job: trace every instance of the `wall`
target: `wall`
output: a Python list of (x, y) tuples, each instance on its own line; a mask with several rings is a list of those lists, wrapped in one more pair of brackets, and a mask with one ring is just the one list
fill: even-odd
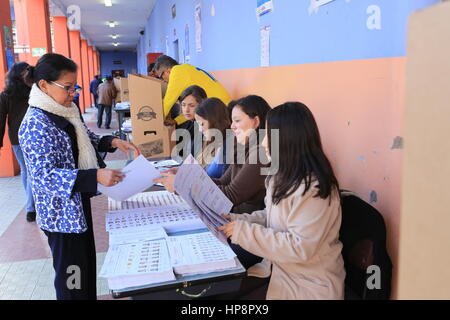
[(450, 299), (450, 257), (449, 253), (450, 243), (450, 234), (449, 230), (450, 220), (448, 201), (450, 173), (450, 151), (449, 140), (445, 138), (450, 136), (450, 127), (448, 121), (450, 114), (448, 106), (450, 95), (448, 88), (448, 80), (450, 76), (450, 65), (448, 61), (450, 46), (447, 40), (450, 36), (450, 1), (416, 14), (411, 20), (408, 47), (408, 53), (406, 90), (405, 149), (403, 175), (399, 271), (399, 299)]
[[(404, 116), (405, 48), (408, 16), (414, 11), (440, 1), (437, 0), (336, 0), (309, 14), (308, 9), (311, 1), (298, 1), (294, 0), (274, 1), (274, 11), (259, 18), (255, 15), (256, 1), (218, 0), (163, 1), (159, 0), (154, 8), (137, 48), (139, 73), (146, 73), (146, 52), (165, 52), (173, 56), (173, 41), (178, 39), (180, 63), (186, 60), (183, 51), (189, 47), (189, 63), (210, 71), (220, 80), (235, 98), (251, 93), (263, 96), (273, 107), (288, 100), (298, 100), (308, 104), (317, 119), (326, 151), (336, 171), (341, 187), (355, 191), (364, 199), (380, 210), (386, 221), (388, 232), (388, 249), (394, 263), (393, 298), (397, 297), (396, 290), (400, 219), (400, 209), (403, 120)], [(270, 67), (260, 68), (260, 28), (270, 24)], [(195, 35), (194, 7), (196, 3), (202, 3), (202, 52), (196, 52)], [(171, 9), (175, 2), (178, 16), (172, 20)], [(189, 29), (189, 42), (185, 41), (185, 30), (187, 24)]]
[[(121, 69), (125, 70), (125, 77), (129, 73), (137, 73), (137, 56), (136, 52), (130, 51), (100, 51), (101, 67), (101, 76), (104, 77), (111, 75), (111, 70), (121, 70)], [(123, 64), (113, 64), (114, 61), (121, 61)]]

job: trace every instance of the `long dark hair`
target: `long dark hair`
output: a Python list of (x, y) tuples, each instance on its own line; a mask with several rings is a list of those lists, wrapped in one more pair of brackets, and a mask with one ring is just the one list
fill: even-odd
[(28, 72), (25, 80), (30, 83), (37, 83), (41, 80), (44, 80), (48, 82), (58, 80), (60, 77), (62, 72), (76, 72), (78, 68), (74, 61), (62, 55), (53, 53), (49, 53), (42, 56), (38, 61), (35, 67), (28, 67)]
[(231, 108), (230, 111), (230, 115), (234, 108), (239, 108), (252, 119), (256, 118), (258, 115), (260, 123), (258, 129), (265, 129), (266, 118), (267, 114), (271, 109), (268, 103), (262, 97), (255, 95), (249, 95), (231, 103), (230, 104)]
[(302, 183), (306, 183), (303, 195), (309, 190), (314, 179), (318, 179), (318, 191), (315, 197), (319, 197), (323, 199), (330, 197), (334, 189), (339, 190), (339, 186), (331, 165), (322, 148), (319, 131), (313, 115), (307, 106), (299, 102), (287, 102), (273, 109), (269, 112), (267, 117), (268, 141), (269, 150), (272, 150), (272, 144), (270, 132), (274, 129), (279, 129), (279, 155), (275, 155), (271, 155), (272, 159), (277, 156), (279, 163), (279, 169), (277, 173), (269, 178), (274, 180), (274, 184), (272, 196), (273, 203), (278, 204), (281, 200), (291, 196)]
[(208, 98), (201, 103), (199, 107), (196, 108), (195, 113), (201, 117), (208, 121), (209, 127), (215, 129), (219, 130), (225, 138), (226, 130), (230, 128), (231, 123), (228, 112), (227, 107), (220, 99), (216, 98)]
[(4, 92), (7, 96), (14, 97), (28, 97), (31, 89), (25, 82), (24, 77), (24, 73), (30, 65), (25, 62), (20, 62), (14, 64), (8, 72), (6, 76), (5, 87)]
[(191, 95), (194, 97), (198, 104), (201, 104), (207, 97), (207, 95), (205, 91), (202, 87), (196, 85), (192, 85), (184, 90), (181, 95), (179, 99), (180, 104), (187, 97)]

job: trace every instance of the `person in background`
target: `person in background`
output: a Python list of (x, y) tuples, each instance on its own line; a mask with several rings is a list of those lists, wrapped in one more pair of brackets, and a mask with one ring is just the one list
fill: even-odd
[(97, 103), (98, 97), (98, 93), (97, 91), (98, 87), (101, 83), (100, 77), (99, 75), (95, 75), (93, 80), (90, 83), (90, 92), (93, 96), (94, 100), (95, 108), (98, 108), (98, 101)]
[[(100, 137), (91, 132), (81, 120), (78, 109), (73, 102), (78, 66), (71, 60), (61, 55), (49, 53), (42, 56), (34, 67), (30, 68), (26, 76), (28, 81), (33, 84), (30, 94), (29, 109), (20, 126), (19, 133), (19, 140), (29, 172), (33, 192), (36, 201), (37, 223), (47, 237), (52, 254), (55, 273), (54, 282), (57, 300), (96, 299), (97, 293), (96, 255), (90, 198), (96, 195), (98, 184), (112, 186), (122, 181), (124, 176), (121, 171), (106, 169), (97, 152), (113, 152), (118, 148), (123, 152), (133, 151), (137, 157), (139, 151), (133, 144), (112, 136)], [(73, 277), (73, 266), (77, 267), (79, 277), (79, 286), (69, 287)]]
[(82, 87), (81, 87), (77, 84), (75, 84), (74, 88), (76, 91), (75, 95), (73, 99), (73, 101), (76, 105), (80, 111), (80, 115), (81, 114), (81, 110), (79, 104), (79, 98), (81, 93)]
[[(201, 87), (193, 85), (184, 90), (179, 99), (179, 103), (181, 107), (181, 112), (186, 120), (185, 122), (179, 125), (176, 125), (176, 129), (183, 129), (188, 131), (190, 139), (189, 140), (190, 142), (188, 146), (185, 146), (183, 140), (182, 135), (179, 135), (180, 131), (177, 131), (177, 145), (180, 147), (184, 147), (183, 150), (187, 150), (186, 156), (191, 153), (194, 157), (202, 150), (202, 138), (197, 124), (195, 121), (195, 111), (200, 104), (207, 98), (206, 93)], [(182, 157), (185, 158), (185, 154), (181, 154)]]
[[(227, 137), (226, 130), (230, 128), (231, 123), (226, 105), (219, 99), (215, 98), (207, 98), (195, 111), (195, 119), (200, 131), (204, 137), (204, 141), (202, 151), (197, 158), (197, 160), (204, 168), (208, 175), (212, 178), (221, 178), (229, 166), (226, 162), (226, 150), (227, 142), (233, 137)], [(221, 140), (216, 142), (213, 130), (221, 134)]]
[(154, 71), (154, 69), (155, 63), (150, 63), (148, 67), (147, 68), (147, 75), (151, 77), (156, 77), (156, 75)]
[[(172, 108), (184, 90), (193, 85), (197, 85), (204, 89), (209, 98), (214, 97), (218, 98), (227, 104), (231, 99), (227, 91), (215, 78), (205, 71), (188, 64), (183, 64), (179, 65), (177, 61), (166, 55), (161, 55), (156, 60), (154, 68), (154, 72), (156, 77), (168, 83), (167, 90), (163, 102), (164, 117), (168, 116)], [(185, 117), (181, 114), (174, 119), (178, 125), (179, 125), (186, 121)]]
[[(270, 280), (269, 286), (261, 285), (258, 290), (261, 298), (306, 300), (315, 299), (343, 299), (345, 274), (344, 264), (341, 252), (343, 246), (339, 239), (339, 233), (341, 222), (341, 211), (339, 185), (330, 163), (323, 151), (318, 127), (311, 112), (304, 104), (297, 102), (288, 102), (273, 109), (268, 113), (266, 135), (262, 143), (270, 159), (279, 163), (278, 171), (270, 173), (266, 181), (267, 186), (266, 209), (247, 214), (236, 214), (224, 215), (230, 222), (220, 228), (233, 244), (239, 245), (248, 251), (265, 259), (248, 270), (246, 282), (258, 281), (255, 277)], [(279, 130), (279, 141), (272, 141), (270, 130)], [(280, 148), (272, 148), (277, 142)], [(279, 150), (276, 155), (271, 150)], [(246, 299), (246, 291), (241, 298)]]
[(97, 127), (101, 129), (102, 123), (103, 111), (105, 111), (105, 128), (110, 129), (111, 118), (112, 114), (112, 100), (117, 96), (117, 91), (113, 83), (113, 79), (111, 76), (107, 76), (106, 81), (99, 85), (97, 90), (98, 94), (98, 112)]
[(28, 104), (29, 94), (31, 89), (29, 84), (24, 81), (24, 76), (29, 66), (26, 62), (20, 62), (13, 65), (6, 75), (5, 89), (0, 95), (0, 152), (3, 145), (3, 139), (5, 131), (6, 123), (8, 124), (8, 135), (16, 158), (19, 164), (20, 168), (22, 182), (26, 193), (26, 220), (30, 222), (35, 221), (36, 216), (34, 199), (26, 165), (23, 156), (22, 150), (19, 144), (18, 135), (19, 127), (28, 109)]

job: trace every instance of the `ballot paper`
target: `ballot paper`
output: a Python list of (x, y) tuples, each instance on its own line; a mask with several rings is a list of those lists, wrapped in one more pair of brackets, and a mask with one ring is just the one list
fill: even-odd
[(146, 160), (144, 156), (142, 154), (121, 170), (125, 174), (125, 178), (122, 181), (115, 185), (110, 187), (106, 187), (98, 183), (98, 191), (115, 200), (122, 201), (127, 199), (136, 194), (145, 190), (153, 185), (153, 180), (161, 177), (160, 173), (150, 162)]
[(222, 243), (210, 232), (203, 232), (185, 235), (168, 237), (167, 241), (171, 263), (176, 274), (187, 275), (207, 273), (236, 268), (235, 254), (229, 246)]
[(100, 272), (99, 277), (108, 278), (108, 282), (110, 289), (114, 290), (141, 285), (176, 280), (172, 267), (166, 241), (164, 238), (163, 240), (143, 241), (136, 243), (110, 246), (105, 258), (104, 263)]
[(206, 228), (205, 224), (200, 220), (198, 216), (190, 207), (186, 205), (170, 206), (164, 206), (148, 208), (133, 209), (109, 212), (106, 216), (106, 231), (110, 232), (113, 230), (128, 230), (131, 228), (139, 228), (147, 226), (162, 226), (166, 232), (171, 233), (183, 231), (202, 229)]
[(215, 236), (224, 243), (227, 243), (226, 236), (217, 228), (229, 222), (219, 214), (228, 214), (233, 206), (232, 202), (228, 199), (193, 157), (190, 154), (179, 168), (175, 177), (174, 188), (196, 213), (197, 212), (200, 218)]
[(138, 227), (133, 227), (121, 229), (114, 229), (109, 231), (109, 246), (126, 244), (139, 242), (149, 240), (155, 240), (167, 238), (167, 234), (164, 228), (160, 225), (146, 225)]
[(133, 196), (126, 200), (122, 201), (117, 201), (113, 199), (109, 198), (108, 201), (108, 210), (110, 211), (134, 209), (143, 208), (163, 206), (167, 206), (186, 205), (186, 202), (179, 196), (174, 194), (167, 191), (156, 191), (154, 192), (147, 192), (139, 193)]

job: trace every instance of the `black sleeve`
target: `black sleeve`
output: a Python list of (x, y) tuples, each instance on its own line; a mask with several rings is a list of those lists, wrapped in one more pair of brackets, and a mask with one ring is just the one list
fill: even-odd
[(118, 138), (114, 136), (103, 136), (100, 140), (98, 146), (98, 151), (101, 152), (112, 152), (116, 151), (117, 148), (115, 148), (111, 147), (112, 140), (116, 138)]
[(89, 169), (87, 170), (79, 170), (77, 174), (77, 176), (72, 192), (97, 193), (97, 169)]
[(7, 118), (8, 110), (7, 100), (4, 98), (4, 94), (0, 94), (0, 149), (3, 145), (3, 140)]

